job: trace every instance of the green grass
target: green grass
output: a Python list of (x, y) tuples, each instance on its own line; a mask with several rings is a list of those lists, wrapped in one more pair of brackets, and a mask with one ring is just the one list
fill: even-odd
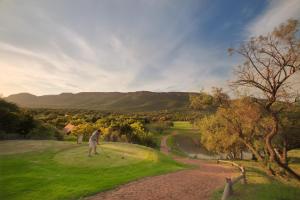
[(156, 122), (151, 122), (153, 123), (146, 124), (146, 129), (150, 131), (152, 133), (155, 144), (156, 144), (155, 149), (159, 150), (160, 148), (161, 140), (165, 135), (169, 134), (170, 130), (170, 128), (162, 123)]
[(289, 161), (290, 165), (289, 166), (300, 174), (300, 149), (296, 149), (289, 151), (288, 154)]
[(178, 130), (188, 130), (193, 129), (193, 126), (190, 122), (186, 121), (175, 121), (172, 123), (175, 125), (171, 128)]
[(168, 137), (167, 140), (167, 144), (170, 149), (172, 154), (183, 157), (187, 157), (188, 156), (185, 152), (181, 150), (175, 140), (175, 139), (174, 135), (172, 135)]
[(177, 134), (173, 135), (170, 135), (167, 141), (167, 143), (170, 148), (172, 153), (179, 156), (194, 156), (196, 153), (198, 156), (203, 153), (203, 157), (207, 157), (214, 156), (213, 154), (207, 151), (204, 147), (200, 145), (200, 141), (199, 130), (195, 129), (191, 123), (190, 122), (182, 121), (176, 121), (171, 129), (171, 132), (175, 132)]
[[(251, 161), (241, 161), (237, 163), (239, 163), (246, 167), (246, 173), (248, 184), (244, 185), (239, 183), (233, 186), (234, 193), (235, 194), (228, 199), (233, 200), (254, 200), (252, 199), (259, 200), (294, 200), (299, 199), (300, 195), (300, 185), (298, 181), (292, 180), (282, 180), (276, 179), (267, 175), (263, 169), (257, 162)], [(224, 187), (214, 193), (212, 199), (217, 200), (221, 199)], [(299, 150), (296, 152), (297, 156), (300, 156), (300, 152)], [(296, 164), (299, 168), (300, 163)]]
[(68, 142), (48, 141), (2, 141), (0, 144), (0, 170), (1, 174), (0, 181), (0, 199), (8, 200), (13, 199), (23, 200), (30, 199), (77, 199), (103, 191), (142, 177), (157, 175), (186, 168), (181, 164), (177, 163), (171, 159), (152, 149), (137, 145), (118, 143), (106, 143), (102, 144), (102, 151), (99, 150), (100, 154), (92, 157), (87, 157), (87, 145), (76, 145)]
[(191, 123), (187, 121), (174, 121), (173, 124), (174, 124), (173, 127), (166, 131), (167, 134), (174, 133), (175, 131), (176, 135), (170, 135), (167, 140), (167, 144), (170, 149), (172, 154), (183, 157), (187, 157), (188, 156), (179, 146), (178, 136), (177, 134), (194, 133), (195, 131)]

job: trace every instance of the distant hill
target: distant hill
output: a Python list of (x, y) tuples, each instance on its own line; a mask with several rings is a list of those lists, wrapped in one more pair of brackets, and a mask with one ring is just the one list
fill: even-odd
[(37, 108), (55, 108), (78, 109), (91, 109), (95, 110), (118, 111), (148, 111), (171, 110), (184, 110), (188, 109), (189, 101), (189, 93), (185, 92), (156, 92), (141, 91), (137, 92), (130, 92), (126, 93), (114, 92), (83, 92), (74, 94), (70, 93), (64, 93), (57, 95), (49, 95), (37, 96), (27, 93), (23, 93), (11, 95), (5, 98), (5, 100), (15, 103), (22, 107)]

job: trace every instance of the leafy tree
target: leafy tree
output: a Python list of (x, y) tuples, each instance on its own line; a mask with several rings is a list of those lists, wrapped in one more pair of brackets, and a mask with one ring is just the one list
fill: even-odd
[(95, 126), (93, 124), (85, 122), (84, 121), (83, 123), (76, 125), (74, 129), (72, 130), (72, 134), (78, 137), (79, 135), (83, 135), (84, 139), (84, 140), (88, 140), (89, 136), (91, 135), (94, 130), (95, 132)]
[(294, 171), (284, 162), (283, 155), (276, 154), (273, 143), (273, 139), (279, 132), (280, 117), (279, 116), (283, 111), (281, 107), (275, 105), (280, 101), (287, 101), (293, 97), (294, 92), (293, 87), (295, 83), (292, 81), (292, 77), (299, 75), (300, 63), (300, 41), (299, 34), (297, 34), (299, 24), (297, 20), (288, 20), (288, 22), (274, 29), (274, 31), (264, 36), (253, 37), (248, 42), (243, 44), (237, 49), (229, 49), (229, 53), (239, 53), (246, 61), (235, 70), (236, 79), (233, 83), (233, 86), (240, 87), (247, 87), (253, 90), (253, 94), (258, 98), (262, 97), (266, 100), (260, 102), (263, 106), (266, 112), (270, 116), (271, 124), (271, 129), (264, 134), (265, 147), (271, 163), (275, 162), (280, 167), (285, 169), (289, 173), (299, 180), (300, 180), (300, 176)]
[(217, 115), (210, 115), (212, 116), (207, 116), (202, 119), (199, 124), (200, 131), (201, 135), (201, 143), (205, 146), (207, 150), (220, 154), (224, 154), (223, 153), (227, 154), (229, 158), (235, 159), (238, 152), (242, 150), (242, 146), (240, 142), (238, 140), (237, 136), (233, 134), (228, 135), (228, 127), (226, 127), (226, 124), (224, 119)]
[(233, 101), (226, 107), (220, 107), (215, 114), (208, 117), (203, 118), (200, 122), (201, 140), (208, 150), (212, 150), (218, 153), (231, 153), (234, 155), (243, 150), (247, 147), (258, 159), (262, 161), (263, 159), (262, 155), (260, 154), (261, 146), (258, 142), (261, 137), (260, 130), (262, 128), (259, 123), (262, 117), (259, 107), (247, 99), (242, 99)]
[(192, 109), (199, 110), (204, 110), (210, 108), (213, 104), (213, 97), (207, 93), (203, 92), (201, 92), (197, 94), (191, 94), (190, 97), (190, 106)]
[(35, 127), (35, 123), (33, 117), (30, 115), (21, 110), (20, 110), (18, 106), (12, 103), (7, 102), (2, 99), (0, 99), (0, 131), (4, 132), (6, 134), (17, 134), (21, 135), (25, 138), (28, 133)]
[(255, 156), (258, 160), (263, 161), (264, 157), (260, 153), (263, 148), (262, 147), (261, 141), (263, 138), (261, 132), (268, 127), (268, 118), (265, 117), (261, 111), (261, 107), (257, 103), (253, 102), (251, 98), (244, 98), (235, 100), (230, 103), (228, 107), (220, 107), (217, 112), (217, 115), (221, 116), (225, 120), (226, 126), (228, 130), (227, 135), (235, 135), (241, 143), (251, 151)]
[(24, 139), (26, 136), (30, 131), (31, 130), (35, 127), (35, 122), (32, 116), (27, 114), (21, 114), (19, 117), (19, 123), (17, 127), (17, 132), (22, 135), (23, 135)]

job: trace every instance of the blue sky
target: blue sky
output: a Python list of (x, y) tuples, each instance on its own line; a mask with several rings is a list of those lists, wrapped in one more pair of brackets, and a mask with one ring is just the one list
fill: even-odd
[(227, 49), (238, 45), (252, 36), (266, 33), (279, 24), (290, 18), (300, 19), (300, 0), (250, 0), (184, 0), (82, 0), (0, 0), (0, 93), (5, 96), (21, 92), (28, 92), (39, 95), (48, 94), (56, 94), (64, 92), (111, 91), (119, 91), (123, 92), (144, 90), (157, 91), (198, 91), (202, 89), (208, 90), (213, 86), (226, 87), (227, 81), (231, 79), (233, 67), (239, 62), (239, 58), (228, 56)]

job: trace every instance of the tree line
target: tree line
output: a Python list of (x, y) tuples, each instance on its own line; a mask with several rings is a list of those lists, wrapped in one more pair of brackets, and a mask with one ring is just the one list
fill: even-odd
[[(82, 135), (84, 141), (88, 141), (89, 137), (96, 129), (102, 130), (101, 139), (105, 141), (134, 143), (156, 148), (158, 148), (159, 143), (156, 136), (162, 134), (162, 131), (172, 126), (172, 113), (165, 111), (154, 112), (130, 113), (101, 112), (101, 111), (78, 109), (48, 109), (44, 108), (36, 109), (31, 109), (19, 108), (16, 104), (7, 102), (1, 98), (0, 103), (0, 139), (48, 139), (71, 140), (76, 140), (79, 135)], [(67, 124), (71, 124), (75, 127), (69, 136), (63, 130)], [(186, 114), (180, 114), (175, 115), (176, 118), (180, 117), (185, 118)]]

